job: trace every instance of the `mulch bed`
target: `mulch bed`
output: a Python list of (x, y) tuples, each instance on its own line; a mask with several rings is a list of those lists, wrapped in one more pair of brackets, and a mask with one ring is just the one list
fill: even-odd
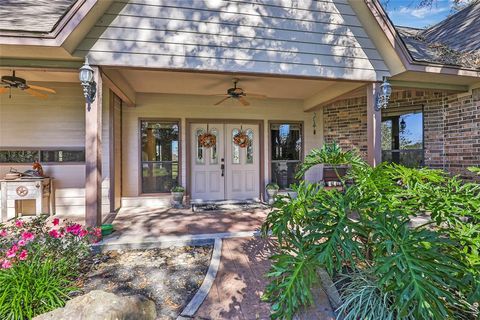
[(82, 277), (79, 282), (81, 289), (81, 294), (97, 289), (106, 291), (121, 295), (133, 295), (140, 294), (154, 301), (156, 305), (158, 319), (175, 319), (192, 298), (202, 283), (208, 269), (213, 248), (209, 245), (199, 247), (172, 247), (164, 249), (119, 250), (106, 252), (92, 257), (87, 264)]

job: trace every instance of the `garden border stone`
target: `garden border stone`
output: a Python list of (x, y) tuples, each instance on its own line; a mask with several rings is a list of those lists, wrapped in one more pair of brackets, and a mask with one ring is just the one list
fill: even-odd
[(218, 237), (215, 241), (209, 268), (202, 284), (193, 297), (181, 313), (177, 320), (180, 320), (185, 317), (193, 317), (196, 312), (206, 298), (213, 284), (219, 269), (221, 257), (222, 247), (222, 240)]

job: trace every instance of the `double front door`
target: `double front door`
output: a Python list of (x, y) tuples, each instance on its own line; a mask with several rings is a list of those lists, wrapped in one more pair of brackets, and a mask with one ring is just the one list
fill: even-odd
[[(191, 179), (191, 197), (194, 201), (239, 200), (258, 199), (260, 194), (259, 181), (260, 168), (259, 149), (259, 126), (255, 124), (215, 123), (194, 123), (191, 127)], [(248, 138), (246, 144), (236, 143), (234, 137), (242, 131)], [(206, 144), (205, 142), (212, 142), (215, 139), (215, 143)], [(216, 138), (211, 140), (212, 136)], [(205, 136), (208, 132), (209, 136)]]

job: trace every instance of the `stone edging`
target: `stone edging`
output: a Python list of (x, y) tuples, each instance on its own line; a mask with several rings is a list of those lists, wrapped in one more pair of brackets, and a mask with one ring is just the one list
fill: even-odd
[(194, 296), (180, 314), (177, 320), (187, 319), (193, 317), (203, 302), (206, 298), (212, 286), (217, 274), (220, 265), (222, 245), (222, 239), (220, 238), (215, 239), (210, 265), (204, 280), (201, 286), (197, 291)]
[(337, 316), (337, 319), (342, 319), (342, 317), (339, 317), (336, 311), (340, 306), (341, 306), (342, 302), (340, 295), (335, 285), (326, 270), (322, 268), (321, 267), (318, 271), (317, 269), (317, 275), (319, 276), (321, 284), (322, 287), (329, 300), (334, 312)]

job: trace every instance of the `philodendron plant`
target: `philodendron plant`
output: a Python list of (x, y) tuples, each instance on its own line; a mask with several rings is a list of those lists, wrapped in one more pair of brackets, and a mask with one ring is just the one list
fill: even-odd
[(356, 167), (365, 165), (365, 163), (362, 159), (354, 150), (345, 151), (335, 142), (323, 144), (322, 148), (318, 149), (313, 149), (305, 158), (302, 164), (296, 174), (296, 177), (299, 181), (309, 169), (317, 165), (322, 164), (332, 168), (334, 170), (339, 181), (342, 181), (342, 176), (337, 169), (342, 166), (350, 167), (351, 166)]
[[(278, 241), (278, 253), (271, 257), (272, 267), (267, 276), (271, 280), (263, 297), (272, 303), (272, 319), (291, 319), (299, 309), (312, 303), (311, 287), (318, 282), (317, 270), (322, 267), (334, 278), (348, 279), (340, 289), (343, 303), (337, 311), (339, 318), (346, 319), (448, 319), (478, 319), (480, 294), (480, 186), (476, 183), (463, 181), (457, 177), (450, 177), (444, 172), (425, 168), (413, 169), (393, 164), (385, 164), (372, 168), (354, 154), (340, 152), (336, 147), (309, 155), (300, 172), (320, 161), (325, 161), (328, 153), (336, 163), (349, 163), (348, 177), (353, 183), (342, 190), (324, 188), (320, 185), (302, 182), (293, 188), (297, 194), (296, 198), (278, 196), (274, 209), (269, 213), (263, 228), (264, 235), (272, 234)], [(410, 222), (411, 218), (421, 215), (427, 218), (425, 223), (414, 227)]]

